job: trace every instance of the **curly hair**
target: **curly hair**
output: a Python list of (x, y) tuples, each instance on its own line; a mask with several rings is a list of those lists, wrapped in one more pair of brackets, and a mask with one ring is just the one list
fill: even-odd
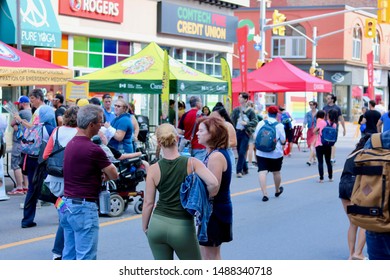
[(79, 107), (74, 105), (74, 106), (69, 107), (65, 112), (63, 116), (63, 125), (71, 127), (77, 127), (77, 115), (79, 108)]

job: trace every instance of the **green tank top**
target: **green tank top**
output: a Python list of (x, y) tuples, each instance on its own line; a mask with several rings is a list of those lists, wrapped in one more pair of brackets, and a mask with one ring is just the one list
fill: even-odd
[(154, 213), (160, 215), (172, 218), (181, 219), (193, 219), (190, 213), (189, 213), (182, 207), (180, 199), (180, 189), (181, 185), (184, 181), (187, 175), (187, 167), (188, 157), (181, 156), (173, 160), (162, 159), (158, 161), (160, 169), (161, 175), (160, 181), (156, 188), (159, 192), (159, 198)]

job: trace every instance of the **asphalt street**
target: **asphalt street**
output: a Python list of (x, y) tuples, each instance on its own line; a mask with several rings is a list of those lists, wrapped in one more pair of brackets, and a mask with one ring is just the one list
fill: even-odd
[[(345, 158), (359, 139), (355, 137), (356, 125), (347, 124), (347, 134), (344, 138), (340, 133), (337, 145), (336, 163), (334, 167), (334, 182), (328, 182), (326, 176), (323, 184), (317, 183), (318, 175), (317, 165), (307, 166), (308, 152), (302, 143), (300, 152), (294, 144), (292, 156), (284, 158), (282, 173), (282, 183), (285, 192), (279, 197), (275, 199), (272, 175), (268, 175), (267, 182), (270, 199), (267, 203), (261, 201), (262, 196), (259, 185), (256, 169), (250, 169), (250, 173), (242, 178), (233, 177), (231, 189), (234, 212), (233, 242), (222, 245), (222, 258), (232, 260), (344, 260), (348, 258), (347, 234), (348, 220), (342, 208), (338, 195), (338, 184)], [(37, 208), (36, 220), (38, 227), (23, 230), (20, 226), (23, 210), (18, 206), (25, 200), (23, 195), (0, 202), (0, 260), (50, 260), (52, 256), (51, 251), (58, 222), (57, 214), (53, 205)], [(118, 218), (100, 217), (98, 260), (153, 260), (146, 238), (141, 229), (141, 215), (136, 214), (131, 204), (124, 214)], [(7, 188), (12, 189), (11, 182), (7, 178)], [(144, 188), (144, 183), (140, 183), (138, 189)]]

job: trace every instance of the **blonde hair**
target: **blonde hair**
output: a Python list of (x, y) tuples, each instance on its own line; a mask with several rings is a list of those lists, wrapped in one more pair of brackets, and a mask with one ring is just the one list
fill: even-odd
[(121, 104), (125, 111), (127, 111), (129, 109), (129, 105), (125, 100), (121, 99), (118, 99), (114, 102), (117, 103), (121, 103)]
[(177, 145), (177, 137), (178, 135), (176, 130), (174, 126), (170, 124), (166, 123), (164, 123), (159, 126), (156, 131), (157, 140), (161, 145), (162, 146), (166, 148), (171, 147), (175, 145)]

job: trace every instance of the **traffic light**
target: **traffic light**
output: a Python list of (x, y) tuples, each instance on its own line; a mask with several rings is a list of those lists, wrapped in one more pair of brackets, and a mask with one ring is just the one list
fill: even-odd
[(320, 68), (317, 68), (315, 71), (315, 75), (317, 78), (324, 79), (324, 70)]
[(316, 68), (312, 66), (311, 66), (309, 70), (310, 75), (315, 76), (316, 76)]
[(256, 69), (258, 69), (262, 67), (265, 63), (265, 62), (260, 59), (259, 58), (256, 62)]
[(376, 21), (375, 19), (367, 18), (365, 21), (365, 37), (368, 38), (375, 38), (376, 36)]
[[(278, 23), (282, 23), (286, 20), (286, 16), (278, 11), (279, 10), (274, 10), (273, 15), (273, 25), (280, 24)], [(274, 28), (272, 30), (274, 35), (284, 36), (285, 30), (285, 26), (280, 26), (276, 27), (272, 27)]]
[(380, 23), (390, 23), (390, 0), (378, 0), (378, 6), (377, 4), (378, 9), (377, 14), (379, 24)]

